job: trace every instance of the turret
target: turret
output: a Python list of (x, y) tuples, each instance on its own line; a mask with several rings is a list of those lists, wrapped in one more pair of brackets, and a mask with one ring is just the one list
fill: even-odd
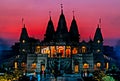
[(61, 14), (59, 19), (57, 28), (56, 33), (56, 40), (59, 41), (67, 41), (68, 39), (68, 31), (66, 23), (65, 16), (64, 17), (62, 6), (61, 8)]
[(25, 23), (22, 29), (22, 30), (19, 41), (22, 42), (28, 41), (29, 37), (25, 26)]
[(73, 14), (73, 19), (71, 24), (69, 33), (70, 37), (70, 40), (73, 42), (79, 42), (79, 34), (78, 27), (74, 16)]
[(103, 42), (103, 37), (101, 32), (101, 28), (99, 27), (99, 23), (98, 26), (96, 30), (94, 38), (94, 42), (98, 43), (102, 42), (101, 43)]
[(94, 55), (94, 62), (95, 66), (99, 69), (103, 69), (104, 67), (104, 61), (103, 57), (104, 59), (103, 54), (103, 37), (101, 31), (100, 24), (99, 24), (96, 30), (94, 37), (93, 43)]
[(45, 36), (44, 41), (47, 42), (53, 41), (55, 32), (53, 23), (50, 15), (50, 19), (47, 26), (46, 32), (44, 36)]

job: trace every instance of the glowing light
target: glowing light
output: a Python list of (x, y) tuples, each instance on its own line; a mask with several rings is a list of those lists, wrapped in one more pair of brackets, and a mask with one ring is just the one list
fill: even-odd
[(97, 43), (100, 43), (100, 40), (98, 40)]
[(100, 49), (98, 49), (97, 51), (99, 54), (100, 50)]
[(33, 63), (32, 65), (32, 69), (36, 69), (36, 63)]
[(76, 64), (74, 68), (76, 69), (74, 69), (76, 74), (77, 73), (79, 72), (79, 66), (77, 65)]
[(101, 67), (101, 63), (97, 63), (97, 67)]
[(83, 68), (85, 69), (89, 68), (89, 64), (85, 63), (84, 62)]
[(14, 65), (15, 68), (16, 70), (18, 65), (17, 62), (14, 63), (15, 67)]
[(25, 43), (25, 40), (23, 40), (22, 43)]
[(77, 54), (78, 53), (77, 48), (73, 48), (72, 53), (73, 54)]
[(109, 63), (107, 61), (106, 66), (107, 71), (109, 67)]
[(86, 47), (84, 46), (82, 46), (82, 53), (86, 53)]
[(35, 51), (37, 54), (40, 53), (40, 46), (36, 46), (36, 50)]

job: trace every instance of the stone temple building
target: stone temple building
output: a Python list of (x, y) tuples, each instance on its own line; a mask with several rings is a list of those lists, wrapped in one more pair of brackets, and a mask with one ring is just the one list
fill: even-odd
[(80, 34), (78, 30), (78, 26), (75, 18), (73, 14), (73, 16), (72, 22), (71, 20), (70, 30), (68, 30), (66, 23), (66, 19), (62, 8), (61, 10), (60, 16), (59, 18), (57, 27), (56, 31), (55, 31), (53, 22), (51, 16), (48, 22), (44, 36), (44, 40), (41, 41), (37, 39), (30, 37), (29, 36), (25, 25), (23, 26), (20, 37), (19, 42), (15, 43), (16, 44), (12, 46), (13, 50), (18, 54), (18, 58), (16, 60), (15, 64), (15, 68), (22, 68), (28, 73), (34, 73), (34, 72), (38, 73), (42, 72), (51, 73), (55, 72), (56, 68), (61, 73), (80, 73), (84, 71), (87, 71), (92, 72), (95, 70), (101, 69), (102, 70), (106, 68), (107, 70), (109, 65), (108, 65), (107, 61), (106, 63), (104, 62), (103, 49), (103, 38), (100, 26), (100, 23), (96, 28), (96, 32), (95, 30), (94, 38), (89, 40), (88, 42), (84, 41), (80, 41)]

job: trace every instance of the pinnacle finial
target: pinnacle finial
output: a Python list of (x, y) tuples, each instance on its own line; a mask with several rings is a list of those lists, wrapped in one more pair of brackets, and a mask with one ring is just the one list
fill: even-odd
[(24, 18), (22, 18), (22, 25), (24, 28)]
[(49, 11), (49, 16), (51, 21), (51, 11)]
[(59, 4), (61, 5), (61, 13), (63, 13), (63, 4)]
[(101, 18), (99, 18), (99, 27), (101, 27)]
[(73, 13), (73, 20), (75, 18), (74, 14), (74, 10), (72, 11)]

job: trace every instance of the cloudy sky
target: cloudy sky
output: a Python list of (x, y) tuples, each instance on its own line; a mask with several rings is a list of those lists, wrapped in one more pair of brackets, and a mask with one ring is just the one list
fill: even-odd
[(0, 0), (0, 45), (8, 44), (11, 45), (18, 41), (19, 39), (22, 26), (22, 18), (24, 18), (24, 22), (26, 25), (27, 30), (29, 34), (29, 36), (37, 38), (41, 40), (43, 39), (44, 35), (47, 25), (49, 18), (49, 11), (51, 11), (51, 14), (52, 18), (55, 28), (56, 29), (58, 22), (58, 21), (60, 14), (61, 8), (60, 10), (60, 5), (62, 2), (63, 6), (63, 10), (67, 23), (68, 30), (69, 29), (71, 21), (72, 21), (73, 14), (72, 11), (74, 10), (75, 17), (77, 22), (79, 31), (81, 38), (81, 40), (88, 40), (90, 36), (93, 38), (99, 19), (100, 17), (102, 20), (101, 25), (101, 29), (103, 34), (104, 40), (105, 38), (104, 44), (111, 45), (115, 45), (117, 40), (119, 40), (120, 38), (120, 0)]

